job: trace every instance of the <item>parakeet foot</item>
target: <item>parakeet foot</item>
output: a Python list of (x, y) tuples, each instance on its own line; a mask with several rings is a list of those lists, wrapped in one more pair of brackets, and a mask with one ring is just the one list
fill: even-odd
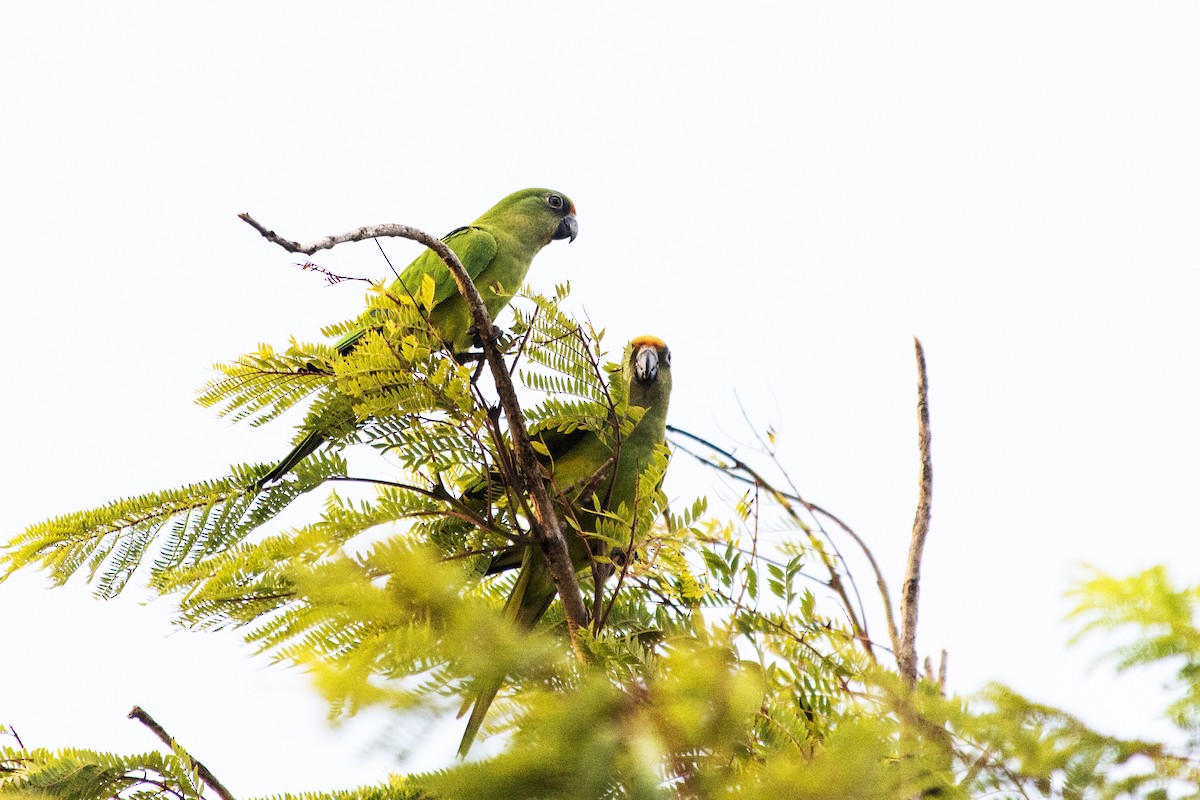
[[(491, 336), (501, 350), (505, 349), (506, 333), (502, 328), (493, 324)], [(472, 327), (468, 332), (474, 347), (483, 348), (483, 340), (476, 328)]]

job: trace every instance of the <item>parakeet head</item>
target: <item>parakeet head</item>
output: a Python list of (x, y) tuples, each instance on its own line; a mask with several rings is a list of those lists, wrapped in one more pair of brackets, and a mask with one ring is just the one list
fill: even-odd
[(671, 353), (665, 342), (654, 336), (645, 335), (637, 337), (630, 342), (625, 367), (628, 389), (628, 400), (630, 404), (654, 409), (664, 415), (671, 391)]
[(480, 227), (494, 226), (518, 236), (537, 249), (554, 240), (563, 239), (575, 240), (578, 232), (575, 205), (564, 193), (543, 188), (529, 188), (514, 193), (499, 201), (473, 224)]

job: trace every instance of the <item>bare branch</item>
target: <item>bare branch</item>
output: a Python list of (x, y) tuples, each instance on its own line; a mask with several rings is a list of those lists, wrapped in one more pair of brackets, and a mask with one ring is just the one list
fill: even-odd
[(132, 719), (136, 719), (147, 727), (165, 744), (183, 754), (195, 769), (202, 781), (211, 788), (224, 800), (235, 800), (234, 797), (206, 767), (192, 756), (179, 744), (146, 712), (138, 706), (134, 706), (127, 716)]
[(415, 228), (408, 226), (390, 223), (361, 227), (349, 232), (328, 236), (308, 244), (304, 244), (283, 238), (257, 221), (248, 212), (237, 216), (256, 230), (269, 241), (278, 245), (289, 252), (311, 255), (320, 250), (329, 249), (339, 244), (383, 237), (396, 237), (409, 239), (428, 245), (426, 241), (434, 238)]
[(818, 515), (826, 517), (836, 525), (856, 543), (866, 558), (875, 576), (885, 616), (885, 620), (888, 630), (892, 653), (897, 652), (899, 645), (899, 635), (897, 627), (890, 593), (886, 581), (873, 553), (864, 540), (839, 517), (826, 509), (814, 503), (802, 501), (820, 522)]
[(396, 224), (365, 226), (350, 232), (329, 236), (306, 245), (282, 238), (245, 213), (238, 216), (270, 241), (289, 251), (310, 255), (319, 250), (331, 248), (342, 243), (382, 237), (399, 237), (416, 241), (434, 251), (447, 266), (468, 306), (505, 415), (508, 421), (516, 458), (517, 476), (523, 485), (516, 488), (530, 495), (534, 505), (533, 536), (543, 553), (563, 606), (572, 646), (577, 656), (583, 658), (578, 638), (579, 628), (587, 624), (587, 614), (581, 591), (552, 501), (543, 479), (511, 378), (497, 343), (496, 330), (479, 293), (456, 254), (441, 240), (413, 227)]
[(897, 657), (901, 678), (911, 685), (915, 685), (918, 677), (916, 642), (921, 558), (929, 527), (931, 511), (932, 477), (932, 466), (930, 444), (930, 421), (928, 403), (928, 383), (924, 351), (919, 340), (914, 337), (914, 341), (918, 371), (918, 428), (921, 465), (919, 496), (900, 601), (901, 623), (901, 647)]
[[(789, 517), (809, 536), (815, 551), (830, 574), (830, 580), (825, 584), (840, 597), (857, 638), (870, 656), (874, 659), (873, 644), (865, 623), (866, 614), (859, 599), (860, 614), (856, 613), (834, 562), (819, 544), (811, 528), (801, 519), (790, 501), (797, 503), (814, 516), (818, 528), (833, 547), (839, 561), (846, 563), (832, 538), (820, 523), (818, 514), (826, 517), (835, 523), (854, 540), (868, 560), (874, 573), (881, 596), (893, 652), (898, 650), (899, 640), (886, 581), (872, 553), (863, 540), (848, 526), (836, 516), (794, 492), (787, 492), (774, 486), (752, 467), (739, 459), (731, 452), (698, 435), (671, 425), (667, 425), (668, 432), (685, 437), (706, 447), (729, 462), (722, 463), (694, 452), (675, 442), (675, 446), (699, 461), (735, 480), (765, 488)], [(848, 576), (857, 597), (857, 589), (852, 574)]]

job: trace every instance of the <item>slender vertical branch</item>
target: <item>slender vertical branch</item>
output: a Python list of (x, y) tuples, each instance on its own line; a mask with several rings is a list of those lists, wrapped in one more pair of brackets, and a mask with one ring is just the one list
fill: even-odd
[(914, 337), (918, 374), (918, 436), (921, 464), (918, 502), (900, 601), (901, 637), (898, 665), (901, 678), (912, 686), (916, 684), (918, 673), (916, 638), (921, 560), (930, 522), (932, 490), (932, 472), (930, 422), (928, 402), (928, 383), (924, 351), (919, 339)]
[(235, 800), (233, 795), (221, 783), (202, 763), (197, 760), (170, 736), (148, 713), (138, 706), (134, 706), (127, 716), (132, 719), (136, 719), (147, 727), (166, 745), (184, 755), (204, 783), (210, 787), (224, 800)]
[(495, 328), (479, 293), (457, 256), (442, 240), (410, 226), (389, 224), (362, 227), (350, 232), (329, 236), (306, 245), (283, 238), (260, 224), (248, 214), (240, 214), (240, 218), (253, 227), (265, 238), (289, 251), (310, 255), (341, 243), (381, 237), (400, 237), (416, 241), (434, 251), (447, 266), (468, 306), (510, 428), (517, 465), (518, 477), (524, 485), (516, 488), (532, 497), (534, 509), (532, 533), (543, 553), (563, 606), (571, 642), (577, 656), (583, 654), (578, 640), (579, 629), (587, 624), (587, 613), (565, 539), (528, 434), (512, 380), (497, 343)]

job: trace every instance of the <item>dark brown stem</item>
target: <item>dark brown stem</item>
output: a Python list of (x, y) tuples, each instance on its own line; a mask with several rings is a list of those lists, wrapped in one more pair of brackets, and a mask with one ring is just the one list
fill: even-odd
[[(483, 530), (508, 538), (513, 538), (513, 534), (491, 522), (471, 509), (460, 499), (451, 494), (440, 482), (432, 489), (427, 489), (417, 486), (383, 479), (346, 476), (333, 476), (325, 479), (330, 482), (364, 483), (398, 489), (418, 494), (447, 504), (452, 510), (442, 510), (436, 513), (445, 513), (469, 523)], [(423, 516), (425, 512), (415, 512), (410, 516)]]
[(148, 713), (138, 706), (134, 706), (127, 716), (132, 719), (136, 719), (147, 727), (166, 745), (182, 754), (190, 763), (203, 782), (211, 788), (224, 800), (235, 800), (235, 798), (205, 766), (192, 756), (167, 733)]
[(516, 488), (530, 495), (534, 508), (532, 531), (535, 540), (542, 550), (562, 603), (572, 645), (577, 656), (583, 657), (578, 639), (579, 629), (587, 624), (587, 614), (569, 552), (527, 430), (512, 380), (497, 344), (494, 326), (480, 295), (456, 254), (441, 240), (413, 227), (396, 224), (365, 226), (349, 232), (330, 236), (305, 245), (280, 237), (245, 213), (238, 216), (267, 239), (289, 251), (309, 255), (342, 243), (384, 237), (398, 237), (417, 241), (436, 253), (447, 266), (468, 306), (505, 415), (508, 421), (517, 467), (517, 476), (523, 485)]
[(928, 400), (928, 383), (924, 351), (919, 340), (914, 337), (918, 374), (918, 400), (917, 405), (919, 448), (921, 463), (918, 504), (913, 525), (912, 535), (900, 600), (901, 636), (898, 665), (901, 678), (911, 685), (915, 685), (918, 677), (916, 638), (921, 560), (930, 522), (932, 487), (932, 473), (930, 423)]
[(8, 732), (16, 741), (20, 750), (24, 751), (26, 748), (18, 734), (16, 730), (12, 726), (8, 726)]

